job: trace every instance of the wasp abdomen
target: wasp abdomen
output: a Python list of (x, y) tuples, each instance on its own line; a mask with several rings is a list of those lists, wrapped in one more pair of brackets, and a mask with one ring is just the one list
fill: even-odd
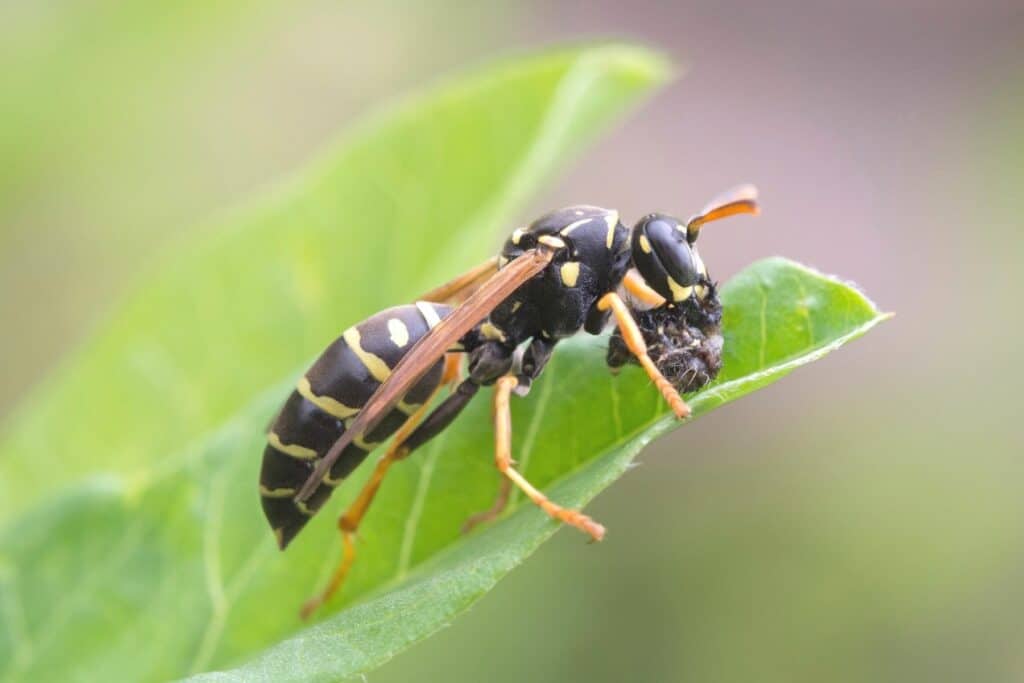
[(301, 378), (268, 431), (260, 478), (260, 491), (264, 512), (282, 549), (286, 546), (328, 499), (332, 492), (365, 458), (378, 443), (387, 439), (431, 394), (441, 381), (443, 360), (436, 363), (385, 419), (367, 435), (357, 435), (332, 466), (313, 495), (305, 502), (296, 501), (295, 496), (315, 467), (376, 390), (411, 347), (451, 310), (448, 306), (419, 302), (385, 310), (350, 328), (329, 346)]

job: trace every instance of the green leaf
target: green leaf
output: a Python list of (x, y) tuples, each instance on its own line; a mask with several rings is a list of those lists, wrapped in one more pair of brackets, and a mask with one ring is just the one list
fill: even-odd
[[(390, 473), (360, 533), (359, 558), (343, 594), (312, 627), (298, 621), (296, 607), (322, 582), (337, 560), (338, 535), (330, 517), (352, 498), (360, 482), (344, 487), (285, 553), (277, 553), (255, 495), (263, 426), (288, 389), (285, 384), (261, 397), (192, 451), (166, 461), (163, 471), (142, 484), (109, 477), (80, 486), (20, 521), (0, 537), (0, 602), (7, 625), (0, 640), (0, 662), (10, 662), (8, 676), (32, 679), (96, 678), (151, 679), (235, 666), (232, 670), (198, 676), (195, 680), (238, 681), (338, 680), (368, 671), (451, 621), (547, 539), (558, 527), (530, 504), (520, 504), (501, 522), (465, 538), (457, 530), (466, 516), (489, 505), (497, 488), (488, 401), (478, 399), (449, 430)], [(513, 402), (515, 454), (527, 476), (562, 504), (583, 505), (622, 474), (646, 442), (678, 426), (640, 369), (629, 367), (613, 378), (604, 364), (605, 338), (581, 337), (562, 346), (528, 398)], [(773, 258), (748, 268), (723, 287), (725, 366), (718, 382), (689, 398), (697, 416), (763, 386), (863, 334), (885, 318), (854, 288), (785, 260)], [(603, 518), (610, 530), (605, 544), (629, 530)]]
[(556, 51), (499, 65), (410, 99), (357, 126), (315, 164), (253, 206), (220, 219), (186, 240), (170, 257), (158, 259), (152, 271), (85, 346), (10, 418), (0, 444), (0, 520), (49, 492), (96, 471), (131, 473), (152, 466), (230, 417), (258, 393), (313, 356), (347, 324), (395, 302), (404, 301), (490, 254), (527, 197), (582, 145), (669, 76), (664, 59), (640, 47), (606, 45)]

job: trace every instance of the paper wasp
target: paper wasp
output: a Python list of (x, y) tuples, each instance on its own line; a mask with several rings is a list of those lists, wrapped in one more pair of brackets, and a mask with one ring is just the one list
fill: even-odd
[[(553, 518), (571, 525), (599, 541), (606, 529), (580, 511), (561, 507), (530, 484), (512, 464), (510, 394), (524, 395), (550, 358), (558, 342), (583, 330), (599, 335), (613, 318), (617, 328), (610, 338), (607, 361), (613, 369), (630, 362), (641, 365), (679, 419), (689, 416), (689, 408), (679, 394), (692, 391), (712, 380), (721, 366), (721, 304), (695, 245), (703, 224), (731, 215), (758, 212), (754, 187), (742, 186), (718, 198), (686, 222), (658, 213), (642, 217), (631, 230), (623, 225), (615, 211), (592, 206), (574, 206), (551, 212), (512, 233), (498, 256), (425, 295), (414, 304), (387, 309), (346, 330), (304, 374), (269, 429), (259, 484), (264, 512), (282, 550), (376, 445), (395, 435), (364, 488), (339, 520), (344, 556), (324, 591), (302, 607), (306, 617), (339, 589), (355, 559), (354, 535), (389, 468), (446, 428), (482, 387), (494, 385), (495, 458), (502, 482), (493, 508), (467, 519), (467, 528), (502, 514), (513, 484)], [(446, 383), (455, 388), (431, 411), (432, 399)]]

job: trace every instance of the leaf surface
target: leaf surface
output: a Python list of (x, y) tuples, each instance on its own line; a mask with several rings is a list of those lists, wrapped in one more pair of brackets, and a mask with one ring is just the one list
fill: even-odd
[[(78, 486), (8, 528), (0, 537), (0, 604), (7, 625), (0, 634), (0, 662), (8, 662), (7, 677), (38, 680), (112, 678), (118, 680), (165, 678), (206, 671), (193, 680), (230, 681), (338, 680), (365, 673), (452, 620), (548, 538), (558, 527), (530, 504), (518, 504), (504, 520), (465, 538), (457, 530), (466, 516), (489, 505), (496, 490), (488, 401), (478, 399), (452, 427), (391, 473), (361, 531), (358, 562), (342, 596), (310, 627), (297, 620), (296, 607), (322, 582), (337, 560), (338, 538), (330, 516), (353, 497), (359, 482), (343, 488), (285, 553), (278, 553), (260, 512), (255, 487), (264, 425), (287, 391), (285, 383), (265, 394), (189, 451), (170, 459), (146, 481), (111, 476)], [(629, 367), (613, 378), (604, 365), (605, 338), (580, 337), (561, 347), (528, 398), (513, 402), (515, 454), (527, 476), (562, 504), (583, 505), (621, 475), (646, 442), (678, 426), (640, 369)], [(779, 258), (752, 265), (724, 286), (725, 367), (716, 383), (689, 398), (697, 416), (768, 384), (866, 332), (885, 318), (853, 287)], [(606, 544), (628, 531), (603, 518), (610, 530)]]

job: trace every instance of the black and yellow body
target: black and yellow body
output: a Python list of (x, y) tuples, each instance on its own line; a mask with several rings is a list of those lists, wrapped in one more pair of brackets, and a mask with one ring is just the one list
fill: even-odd
[(316, 463), (344, 432), (346, 423), (352, 420), (398, 363), (420, 338), (452, 309), (447, 306), (425, 301), (385, 310), (350, 328), (329, 346), (301, 378), (269, 429), (262, 465), (259, 488), (264, 512), (282, 550), (326, 501), (334, 490), (365, 458), (373, 448), (393, 434), (432, 394), (440, 383), (443, 361), (436, 362), (403, 400), (372, 432), (347, 446), (309, 500), (304, 502), (295, 501), (295, 494), (312, 472)]
[(490, 326), (483, 331), (495, 338), (505, 337), (508, 344), (513, 345), (534, 337), (557, 340), (573, 336), (583, 328), (595, 335), (606, 327), (608, 313), (597, 308), (599, 298), (618, 286), (630, 265), (629, 230), (622, 224), (617, 211), (591, 206), (575, 206), (548, 213), (526, 228), (515, 230), (505, 243), (499, 258), (499, 265), (512, 261), (527, 251), (536, 248), (542, 239), (556, 240), (565, 246), (558, 248), (550, 265), (495, 308), (489, 316)]
[[(375, 446), (395, 435), (367, 483), (339, 521), (344, 547), (343, 559), (325, 591), (303, 608), (306, 616), (338, 589), (355, 559), (354, 533), (390, 467), (449, 426), (482, 387), (494, 385), (495, 461), (503, 482), (494, 508), (470, 519), (470, 526), (501, 514), (514, 484), (551, 517), (576, 527), (600, 541), (605, 529), (581, 512), (560, 507), (535, 488), (513, 467), (509, 396), (526, 394), (561, 340), (583, 331), (599, 335), (613, 319), (617, 329), (609, 339), (607, 363), (613, 369), (627, 363), (640, 364), (679, 419), (690, 413), (679, 393), (694, 391), (713, 379), (721, 365), (721, 303), (694, 244), (704, 223), (738, 213), (757, 213), (753, 187), (742, 187), (717, 200), (686, 222), (661, 214), (646, 215), (631, 229), (622, 224), (616, 211), (582, 204), (555, 211), (512, 233), (498, 257), (431, 292), (424, 301), (383, 311), (345, 331), (302, 377), (270, 429), (259, 483), (264, 513), (283, 549)], [(435, 407), (429, 405), (432, 395), (447, 381), (454, 389)], [(452, 360), (466, 356), (465, 370), (451, 377)]]

